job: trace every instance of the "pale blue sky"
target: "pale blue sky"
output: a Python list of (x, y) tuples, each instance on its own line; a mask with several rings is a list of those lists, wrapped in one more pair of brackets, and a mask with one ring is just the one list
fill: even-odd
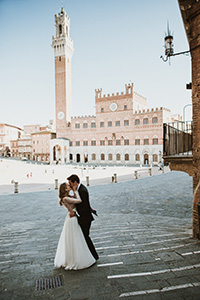
[[(74, 42), (74, 52), (72, 60), (72, 111), (74, 116), (94, 114), (95, 96), (94, 89), (103, 88), (103, 94), (124, 91), (125, 84), (132, 81), (136, 92), (147, 98), (149, 108), (165, 106), (174, 112), (182, 114), (184, 105), (191, 103), (191, 91), (185, 89), (185, 84), (191, 81), (191, 57), (183, 55), (171, 58), (171, 66), (160, 59), (160, 55), (164, 55), (164, 34), (166, 30), (168, 19), (174, 35), (175, 52), (188, 50), (188, 44), (177, 0), (145, 0), (141, 1), (135, 0), (62, 0), (0, 0), (0, 36), (1, 40), (0, 55), (0, 121), (14, 125), (21, 126), (28, 124), (47, 124), (50, 119), (55, 119), (54, 56), (51, 46), (52, 37), (55, 33), (54, 15), (60, 11), (62, 3), (71, 20), (71, 37)], [(191, 107), (187, 107), (186, 114), (188, 118)]]

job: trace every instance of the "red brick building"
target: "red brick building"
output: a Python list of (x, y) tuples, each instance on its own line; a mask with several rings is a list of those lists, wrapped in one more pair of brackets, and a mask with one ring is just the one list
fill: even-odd
[[(199, 0), (178, 0), (181, 13), (190, 49), (192, 68), (192, 95), (193, 117), (193, 124), (189, 133), (179, 130), (178, 136), (175, 128), (170, 129), (172, 134), (168, 141), (164, 137), (164, 148), (166, 149), (166, 156), (164, 156), (164, 161), (170, 163), (170, 168), (174, 170), (178, 170), (186, 172), (193, 177), (193, 237), (200, 239), (200, 207), (198, 203), (200, 204), (200, 5)], [(182, 150), (177, 152), (174, 145), (178, 140)], [(174, 140), (175, 132), (178, 138)]]
[(199, 217), (197, 203), (200, 202), (200, 5), (199, 1), (195, 0), (179, 0), (179, 4), (182, 16), (183, 21), (187, 36), (191, 55), (192, 63), (192, 94), (193, 116), (193, 173), (193, 233), (194, 238), (200, 238), (199, 223)]

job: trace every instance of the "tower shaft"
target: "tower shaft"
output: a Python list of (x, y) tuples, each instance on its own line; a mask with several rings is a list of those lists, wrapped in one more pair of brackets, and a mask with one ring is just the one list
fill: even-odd
[(54, 48), (55, 66), (55, 94), (56, 102), (55, 100), (56, 106), (56, 129), (64, 129), (69, 121), (71, 123), (71, 104), (72, 100), (71, 85), (71, 63), (73, 52), (73, 42), (70, 37), (70, 19), (67, 15), (63, 8), (62, 8), (60, 13), (57, 15), (55, 15), (56, 37), (52, 36), (52, 47)]

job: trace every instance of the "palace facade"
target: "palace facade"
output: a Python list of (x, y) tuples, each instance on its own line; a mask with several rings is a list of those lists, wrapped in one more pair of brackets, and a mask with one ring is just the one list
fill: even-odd
[(146, 98), (140, 95), (135, 92), (133, 83), (125, 85), (125, 92), (104, 95), (101, 89), (95, 89), (95, 98), (96, 110), (95, 115), (89, 116), (83, 116), (71, 117), (71, 69), (73, 50), (73, 42), (70, 36), (70, 19), (62, 7), (60, 14), (55, 15), (56, 36), (52, 38), (52, 46), (54, 50), (55, 64), (55, 87), (56, 109), (56, 130), (57, 138), (50, 141), (50, 162), (60, 161), (62, 163), (77, 162), (75, 163), (128, 164), (156, 164), (161, 163), (163, 151), (163, 123), (168, 123), (173, 120), (169, 109), (161, 107), (159, 108), (148, 108)]

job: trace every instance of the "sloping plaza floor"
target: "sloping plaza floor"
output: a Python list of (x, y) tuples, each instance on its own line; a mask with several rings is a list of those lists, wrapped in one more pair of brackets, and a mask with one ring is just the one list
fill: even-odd
[[(65, 218), (66, 210), (58, 205), (58, 190), (53, 190), (38, 192), (0, 195), (1, 223), (1, 264), (1, 286), (0, 299), (4, 300), (45, 299), (68, 300), (121, 299), (200, 299), (200, 242), (191, 238), (192, 212), (192, 178), (182, 172), (170, 172), (164, 174), (123, 182), (89, 187), (91, 205), (97, 210), (99, 215), (93, 223), (91, 230), (91, 236), (99, 254), (100, 258), (95, 265), (87, 269), (79, 271), (67, 271), (60, 269), (54, 270), (53, 262), (59, 237)], [(63, 286), (45, 290), (36, 290), (36, 280), (45, 278), (49, 279), (59, 275), (63, 275)]]

